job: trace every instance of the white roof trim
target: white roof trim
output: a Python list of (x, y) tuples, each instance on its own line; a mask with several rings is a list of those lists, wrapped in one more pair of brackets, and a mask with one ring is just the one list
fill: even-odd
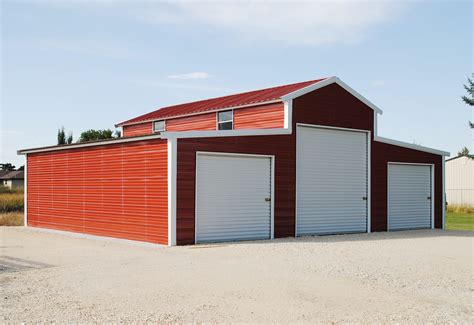
[(189, 138), (217, 137), (249, 136), (274, 135), (286, 135), (291, 134), (291, 129), (281, 128), (274, 129), (260, 129), (238, 130), (227, 130), (205, 131), (187, 131), (165, 132), (161, 133), (162, 138), (170, 139)]
[(32, 153), (52, 151), (64, 150), (80, 148), (87, 147), (109, 145), (123, 143), (139, 141), (144, 140), (161, 139), (162, 138), (161, 134), (152, 134), (154, 135), (140, 136), (141, 137), (120, 138), (113, 140), (98, 141), (94, 142), (83, 143), (79, 143), (67, 145), (52, 146), (42, 147), (27, 149), (23, 149), (16, 151), (19, 155)]
[(383, 111), (370, 101), (352, 88), (345, 83), (337, 77), (334, 76), (318, 82), (285, 95), (280, 98), (285, 101), (294, 99), (301, 96), (331, 84), (336, 83), (372, 109), (376, 112), (382, 115)]
[(425, 147), (420, 145), (412, 144), (391, 139), (378, 136), (374, 136), (374, 141), (376, 141), (384, 143), (393, 145), (407, 148), (415, 150), (422, 151), (442, 156), (445, 156), (449, 157), (451, 153), (443, 151), (427, 147)]

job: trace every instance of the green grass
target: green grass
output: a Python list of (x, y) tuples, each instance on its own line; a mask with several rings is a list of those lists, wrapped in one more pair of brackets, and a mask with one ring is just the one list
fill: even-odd
[(474, 213), (470, 212), (452, 212), (448, 211), (446, 214), (446, 229), (451, 230), (465, 230), (474, 231)]

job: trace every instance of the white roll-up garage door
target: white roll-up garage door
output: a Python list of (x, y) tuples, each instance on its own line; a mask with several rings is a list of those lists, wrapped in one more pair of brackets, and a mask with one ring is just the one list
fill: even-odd
[(266, 239), (271, 238), (272, 224), (271, 216), (272, 170), (272, 157), (262, 156), (231, 155), (204, 153), (198, 153), (197, 158), (196, 193), (196, 243), (241, 240)]
[(421, 228), (431, 228), (432, 222), (432, 167), (429, 165), (420, 165), (400, 164), (388, 163), (388, 230), (418, 229)]
[(366, 232), (368, 227), (368, 133), (365, 132), (298, 126), (297, 131), (297, 210), (296, 231), (297, 235)]

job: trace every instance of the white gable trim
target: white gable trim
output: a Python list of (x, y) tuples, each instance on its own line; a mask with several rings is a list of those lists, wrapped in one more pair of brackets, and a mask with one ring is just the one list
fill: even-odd
[(379, 114), (383, 114), (383, 111), (370, 101), (352, 88), (345, 83), (337, 77), (334, 76), (329, 78), (322, 81), (317, 82), (309, 86), (300, 89), (290, 93), (281, 97), (282, 100), (285, 101), (291, 100), (331, 84), (336, 83), (372, 109)]
[(374, 141), (393, 145), (411, 149), (430, 153), (442, 156), (450, 156), (450, 153), (448, 152), (443, 151), (431, 148), (409, 143), (403, 142), (396, 140), (391, 139), (378, 136), (374, 136)]

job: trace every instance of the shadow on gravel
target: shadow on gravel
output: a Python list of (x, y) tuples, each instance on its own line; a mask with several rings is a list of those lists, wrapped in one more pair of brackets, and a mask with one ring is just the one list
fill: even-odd
[(48, 264), (47, 264), (30, 260), (24, 259), (8, 256), (0, 256), (0, 273), (13, 272), (24, 270), (33, 269), (40, 269), (45, 268), (53, 266)]
[(474, 232), (470, 231), (443, 230), (437, 229), (433, 230), (429, 229), (425, 230), (409, 230), (386, 232), (361, 233), (353, 234), (323, 235), (303, 236), (295, 238), (293, 237), (280, 238), (269, 240), (238, 241), (228, 242), (205, 243), (188, 246), (190, 248), (214, 248), (223, 247), (231, 245), (247, 244), (275, 244), (292, 243), (296, 244), (301, 243), (325, 243), (348, 242), (358, 242), (384, 240), (412, 239), (423, 238), (461, 237), (467, 237), (474, 238)]

